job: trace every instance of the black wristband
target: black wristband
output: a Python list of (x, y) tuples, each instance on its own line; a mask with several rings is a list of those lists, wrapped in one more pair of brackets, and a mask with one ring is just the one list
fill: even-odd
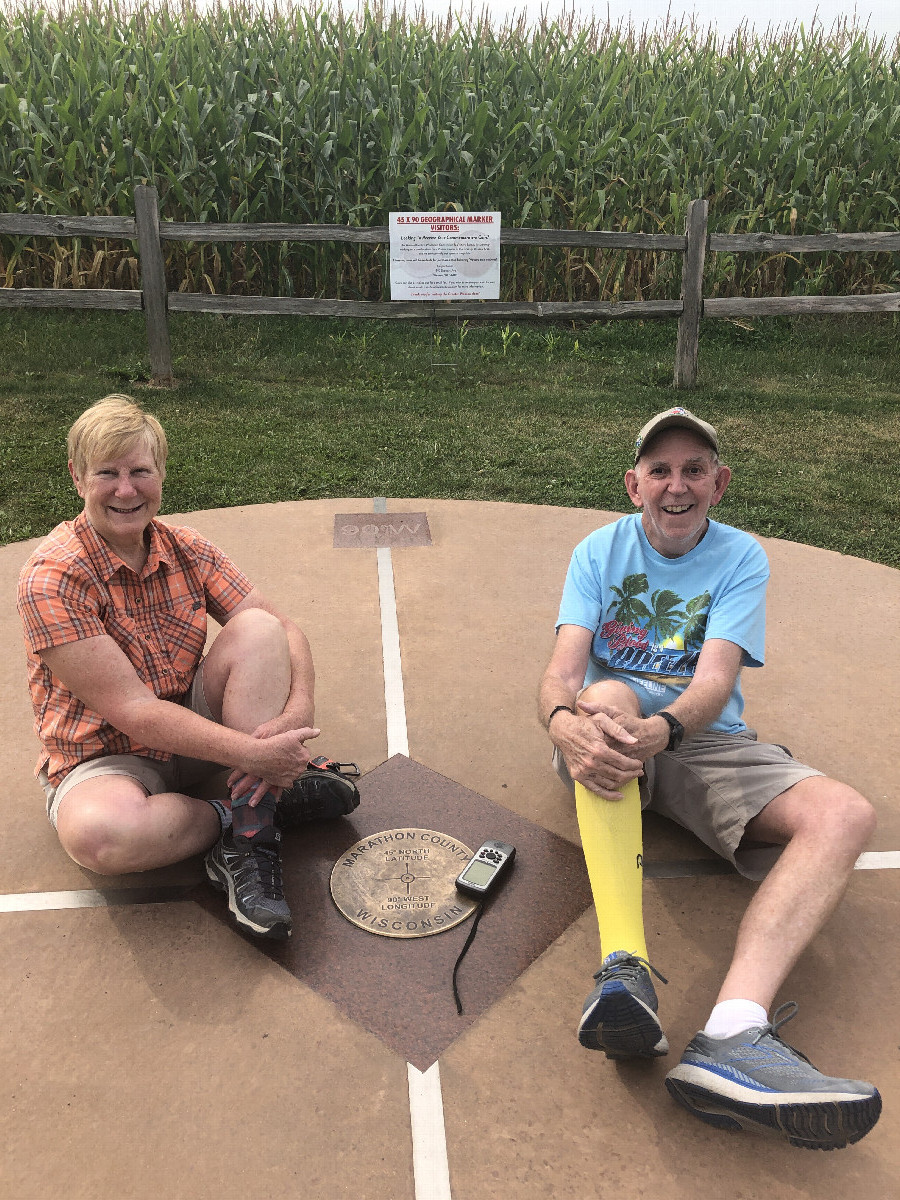
[(676, 750), (680, 745), (684, 736), (684, 728), (674, 715), (664, 710), (660, 710), (655, 715), (662, 717), (670, 727), (670, 735), (666, 750), (670, 752)]
[(562, 711), (567, 711), (573, 715), (577, 715), (576, 709), (567, 705), (561, 704), (553, 708), (547, 719), (546, 727), (549, 732), (550, 723), (557, 712)]

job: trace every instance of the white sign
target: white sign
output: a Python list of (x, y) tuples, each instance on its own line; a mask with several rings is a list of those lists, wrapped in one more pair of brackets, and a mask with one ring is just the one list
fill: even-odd
[(449, 212), (445, 213), (390, 213), (390, 292), (392, 300), (499, 299), (500, 273), (499, 257), (501, 217), (499, 212)]

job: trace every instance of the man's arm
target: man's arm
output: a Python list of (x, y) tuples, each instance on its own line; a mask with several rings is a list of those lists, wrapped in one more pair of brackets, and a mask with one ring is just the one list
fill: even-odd
[[(593, 634), (578, 626), (564, 625), (559, 628), (556, 647), (541, 683), (539, 714), (554, 744), (560, 749), (574, 779), (593, 778), (605, 768), (620, 773), (619, 785), (642, 774), (642, 764), (667, 746), (670, 732), (668, 723), (661, 716), (640, 717), (635, 697), (633, 713), (609, 705), (575, 700), (584, 678)], [(665, 708), (685, 727), (686, 736), (703, 730), (717, 718), (729, 698), (741, 664), (742, 647), (723, 639), (709, 639), (702, 648), (693, 680), (679, 697)], [(575, 714), (558, 712), (548, 726), (548, 718), (557, 704), (577, 709)]]
[(239, 613), (251, 608), (258, 608), (270, 613), (280, 621), (286, 633), (289, 645), (291, 666), (291, 689), (283, 713), (258, 727), (253, 736), (260, 738), (269, 738), (276, 734), (295, 729), (306, 729), (312, 726), (314, 721), (314, 693), (315, 673), (309, 642), (299, 627), (255, 588), (224, 619), (225, 624)]
[[(595, 706), (596, 712), (590, 712), (576, 705), (576, 697), (583, 685), (593, 635), (591, 631), (579, 626), (564, 624), (559, 627), (554, 650), (541, 682), (539, 694), (539, 717), (555, 746), (559, 748), (574, 779), (590, 778), (599, 767), (610, 766), (632, 779), (641, 774), (642, 760), (631, 752), (636, 740), (622, 722), (622, 716), (606, 706)], [(574, 712), (559, 711), (550, 719), (558, 705), (564, 705)]]
[[(703, 644), (692, 680), (678, 698), (664, 708), (683, 725), (686, 737), (703, 731), (720, 715), (730, 696), (740, 669), (743, 651), (738, 644), (722, 639), (709, 639)], [(624, 723), (637, 740), (630, 751), (643, 761), (666, 748), (670, 734), (669, 724), (661, 716), (653, 715)], [(603, 707), (586, 702), (578, 706), (585, 712), (592, 714)]]
[(160, 700), (140, 679), (126, 655), (109, 635), (101, 635), (42, 650), (41, 657), (58, 680), (89, 708), (134, 741), (151, 749), (219, 762), (279, 786), (290, 786), (306, 766), (309, 756), (302, 742), (316, 733), (312, 728), (296, 728), (262, 739), (214, 723), (173, 702)]

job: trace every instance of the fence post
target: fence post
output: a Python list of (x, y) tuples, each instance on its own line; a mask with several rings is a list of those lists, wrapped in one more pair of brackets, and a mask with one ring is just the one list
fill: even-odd
[(167, 323), (167, 293), (164, 270), (164, 261), (160, 242), (158, 198), (155, 186), (136, 185), (134, 198), (143, 303), (148, 342), (152, 383), (161, 386), (170, 386), (174, 384), (172, 369), (170, 340)]
[(689, 202), (686, 226), (686, 247), (683, 259), (681, 296), (683, 307), (678, 326), (674, 376), (674, 387), (679, 388), (693, 388), (696, 384), (699, 341), (699, 329), (703, 306), (702, 289), (707, 237), (707, 223), (708, 203), (704, 198)]

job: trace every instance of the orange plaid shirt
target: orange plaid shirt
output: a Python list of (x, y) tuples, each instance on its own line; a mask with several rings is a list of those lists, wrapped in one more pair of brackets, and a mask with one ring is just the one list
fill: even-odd
[(142, 681), (160, 698), (179, 702), (189, 689), (203, 654), (207, 633), (207, 611), (220, 624), (252, 590), (252, 584), (221, 550), (190, 528), (151, 521), (149, 558), (139, 576), (103, 542), (82, 512), (75, 520), (61, 523), (37, 546), (20, 573), (17, 605), (23, 621), (36, 732), (43, 746), (35, 772), (45, 771), (55, 787), (76, 764), (102, 755), (137, 754), (163, 762), (173, 755), (136, 744), (87, 707), (55, 678), (40, 656), (41, 650), (108, 634), (125, 653)]

